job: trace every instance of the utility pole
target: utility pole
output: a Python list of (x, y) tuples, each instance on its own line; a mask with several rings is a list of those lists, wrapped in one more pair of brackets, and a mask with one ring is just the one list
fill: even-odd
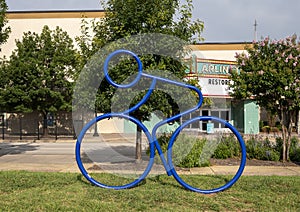
[(254, 29), (254, 40), (256, 43), (257, 39), (257, 28), (258, 24), (256, 19), (255, 18)]

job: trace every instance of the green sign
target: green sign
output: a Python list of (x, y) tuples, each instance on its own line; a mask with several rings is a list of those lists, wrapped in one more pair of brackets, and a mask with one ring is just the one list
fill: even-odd
[(233, 70), (237, 70), (237, 68), (235, 65), (223, 64), (209, 63), (197, 62), (197, 73), (200, 74), (207, 74), (224, 75), (230, 75), (230, 74)]
[(186, 72), (188, 74), (194, 74), (213, 75), (231, 75), (229, 74), (233, 71), (238, 71), (238, 69), (236, 65), (232, 62), (232, 64), (219, 62), (220, 61), (211, 61), (213, 62), (207, 61), (197, 61), (197, 59), (196, 57), (192, 57), (192, 59), (185, 63), (188, 65), (189, 65), (190, 69), (187, 69)]

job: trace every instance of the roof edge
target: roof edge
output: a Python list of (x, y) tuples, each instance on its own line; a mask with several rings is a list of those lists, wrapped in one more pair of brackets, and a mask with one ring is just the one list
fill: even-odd
[(225, 50), (229, 50), (227, 51), (234, 50), (245, 50), (247, 46), (251, 46), (252, 44), (252, 42), (210, 42), (206, 43), (198, 43), (193, 45), (189, 45), (192, 50), (197, 51), (212, 51), (217, 50), (215, 51)]
[(80, 18), (84, 17), (91, 18), (102, 18), (106, 15), (104, 10), (44, 10), (42, 11), (8, 11), (7, 10), (6, 15), (8, 19), (36, 19), (57, 18)]
[(73, 9), (69, 10), (55, 10), (49, 9), (51, 10), (10, 10), (6, 11), (7, 14), (18, 13), (16, 14), (21, 13), (59, 13), (57, 12), (62, 13), (79, 12), (105, 12), (105, 10), (101, 9), (95, 9), (79, 10), (71, 10)]

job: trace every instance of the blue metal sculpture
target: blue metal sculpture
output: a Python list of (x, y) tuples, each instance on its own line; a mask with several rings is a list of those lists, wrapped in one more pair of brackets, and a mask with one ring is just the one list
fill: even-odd
[[(152, 81), (151, 85), (146, 94), (140, 102), (133, 107), (121, 113), (109, 113), (96, 117), (84, 126), (79, 135), (76, 144), (76, 158), (78, 166), (85, 178), (93, 184), (102, 188), (119, 189), (127, 189), (135, 186), (143, 180), (147, 176), (151, 169), (154, 162), (155, 150), (157, 150), (164, 167), (168, 175), (173, 177), (184, 187), (190, 190), (201, 193), (208, 194), (219, 192), (229, 188), (240, 178), (244, 169), (246, 162), (246, 148), (243, 139), (237, 130), (228, 122), (219, 118), (210, 116), (200, 116), (189, 120), (180, 125), (172, 135), (168, 145), (167, 156), (166, 159), (156, 137), (157, 129), (161, 126), (179, 119), (183, 116), (192, 112), (200, 108), (203, 102), (203, 97), (201, 91), (197, 88), (193, 86), (179, 82), (174, 81), (164, 78), (143, 73), (143, 66), (141, 61), (137, 55), (127, 50), (117, 50), (108, 56), (104, 64), (104, 71), (106, 80), (112, 85), (117, 88), (129, 88), (134, 86), (143, 77), (153, 80)], [(117, 117), (131, 121), (140, 127), (148, 139), (150, 148), (150, 158), (146, 168), (139, 178), (128, 184), (120, 186), (111, 186), (99, 182), (89, 175), (82, 162), (81, 155), (81, 144), (85, 134), (89, 128), (93, 126), (96, 123), (104, 119), (112, 118)], [(199, 121), (214, 121), (222, 124), (232, 132), (238, 141), (241, 151), (241, 158), (238, 170), (232, 179), (219, 187), (207, 190), (202, 189), (191, 186), (180, 177), (176, 171), (172, 159), (172, 149), (174, 142), (181, 131), (190, 124)], [(189, 89), (195, 91), (199, 97), (199, 101), (196, 106), (188, 110), (161, 121), (154, 126), (151, 134), (144, 124), (135, 118), (129, 115), (132, 112), (136, 110), (147, 101), (154, 90), (158, 81), (175, 85), (180, 87)], [(116, 84), (110, 77), (108, 71), (109, 61), (118, 54), (128, 54), (134, 58), (138, 65), (138, 73), (136, 78), (131, 83), (124, 85)]]

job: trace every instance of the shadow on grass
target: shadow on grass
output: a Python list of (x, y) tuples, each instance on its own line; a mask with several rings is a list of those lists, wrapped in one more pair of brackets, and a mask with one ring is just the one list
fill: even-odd
[[(168, 186), (176, 188), (183, 188), (183, 189), (185, 188), (181, 186), (172, 176), (168, 176), (164, 174), (163, 175), (149, 176), (148, 176), (146, 180), (150, 180), (149, 181), (161, 184), (163, 186)], [(168, 178), (173, 178), (173, 180), (171, 181), (166, 179), (170, 179)]]

